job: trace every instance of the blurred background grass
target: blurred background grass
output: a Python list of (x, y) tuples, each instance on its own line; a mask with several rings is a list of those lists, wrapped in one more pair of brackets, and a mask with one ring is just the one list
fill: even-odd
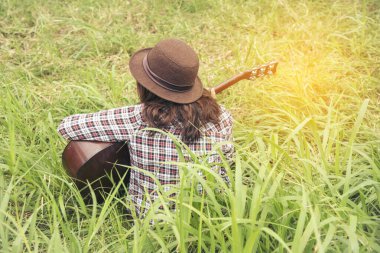
[[(176, 250), (233, 252), (334, 251), (370, 252), (379, 251), (380, 152), (379, 148), (380, 98), (380, 5), (378, 1), (217, 1), (213, 0), (173, 1), (97, 1), (89, 0), (67, 1), (37, 1), (1, 0), (0, 5), (0, 193), (0, 240), (3, 251), (106, 251), (163, 252)], [(231, 207), (223, 217), (211, 207), (214, 200), (205, 197), (211, 211), (202, 210), (207, 223), (179, 218), (178, 214), (171, 214), (174, 221), (151, 228), (146, 221), (136, 221), (135, 226), (126, 225), (115, 200), (104, 206), (85, 207), (62, 168), (60, 156), (65, 144), (55, 131), (62, 118), (71, 114), (89, 112), (137, 103), (134, 81), (128, 70), (129, 57), (138, 49), (152, 46), (163, 38), (182, 38), (195, 48), (201, 60), (200, 76), (206, 86), (211, 87), (239, 72), (274, 59), (280, 61), (277, 76), (252, 82), (244, 80), (218, 96), (218, 101), (231, 111), (235, 119), (234, 133), (240, 168), (230, 170), (235, 186), (218, 205)], [(186, 230), (189, 234), (175, 234), (181, 223), (187, 224)], [(236, 200), (241, 211), (238, 218), (233, 211)], [(246, 190), (247, 202), (239, 195)]]

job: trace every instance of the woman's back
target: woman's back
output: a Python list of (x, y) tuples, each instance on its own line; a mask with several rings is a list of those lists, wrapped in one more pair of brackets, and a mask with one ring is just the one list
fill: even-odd
[[(158, 187), (155, 181), (156, 178), (165, 191), (169, 190), (171, 186), (177, 184), (179, 179), (179, 169), (175, 162), (179, 162), (179, 155), (173, 138), (178, 141), (181, 141), (182, 126), (175, 121), (162, 130), (166, 133), (160, 131), (148, 130), (150, 126), (143, 118), (143, 104), (130, 106), (102, 111), (88, 114), (78, 114), (67, 117), (63, 120), (58, 129), (61, 135), (67, 139), (72, 140), (91, 140), (111, 142), (122, 141), (126, 141), (128, 145), (132, 167), (129, 188), (129, 194), (136, 207), (137, 212), (139, 213), (146, 191), (154, 201), (157, 196), (157, 191)], [(232, 118), (229, 112), (222, 108), (217, 124), (209, 122), (199, 129), (202, 134), (198, 139), (187, 143), (190, 150), (199, 157), (205, 156), (209, 157), (207, 163), (215, 165), (221, 175), (225, 177), (225, 170), (216, 166), (221, 162), (221, 158), (215, 149), (220, 142), (220, 150), (227, 158), (231, 156), (233, 152), (233, 148), (232, 144), (228, 142), (232, 137)], [(189, 155), (183, 149), (185, 161), (191, 162)]]

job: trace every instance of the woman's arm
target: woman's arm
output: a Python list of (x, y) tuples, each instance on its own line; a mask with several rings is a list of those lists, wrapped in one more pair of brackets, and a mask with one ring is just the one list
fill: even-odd
[(135, 106), (130, 106), (100, 111), (95, 113), (83, 114), (76, 114), (63, 119), (58, 128), (58, 132), (65, 138), (69, 140), (87, 140), (113, 142), (128, 140), (131, 135), (138, 129), (141, 124), (141, 105), (137, 105)]

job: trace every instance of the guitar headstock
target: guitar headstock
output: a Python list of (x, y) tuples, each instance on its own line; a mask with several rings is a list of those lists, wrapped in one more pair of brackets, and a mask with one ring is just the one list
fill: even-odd
[(272, 75), (276, 73), (278, 62), (276, 61), (272, 61), (255, 67), (251, 70), (245, 71), (244, 74), (245, 78), (250, 80), (254, 80), (258, 78), (263, 77), (268, 75)]
[(236, 76), (233, 77), (227, 80), (212, 88), (210, 89), (217, 94), (221, 92), (227, 88), (240, 81), (245, 79), (254, 80), (258, 78), (266, 76), (275, 74), (277, 69), (278, 62), (276, 61), (273, 61), (260, 65), (250, 70), (242, 72)]

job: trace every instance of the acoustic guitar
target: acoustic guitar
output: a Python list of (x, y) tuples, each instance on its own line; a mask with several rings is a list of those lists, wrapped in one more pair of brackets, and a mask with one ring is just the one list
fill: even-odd
[[(87, 202), (91, 202), (90, 194), (89, 183), (94, 191), (98, 202), (102, 202), (104, 198), (122, 178), (126, 187), (128, 186), (130, 177), (129, 172), (130, 158), (127, 142), (111, 142), (81, 141), (70, 141), (64, 150), (62, 156), (62, 163), (67, 172), (72, 178), (80, 191), (82, 196)], [(223, 82), (211, 89), (217, 94), (221, 92), (236, 83), (242, 80), (254, 80), (266, 76), (275, 74), (277, 69), (278, 61), (272, 61), (241, 73)]]

